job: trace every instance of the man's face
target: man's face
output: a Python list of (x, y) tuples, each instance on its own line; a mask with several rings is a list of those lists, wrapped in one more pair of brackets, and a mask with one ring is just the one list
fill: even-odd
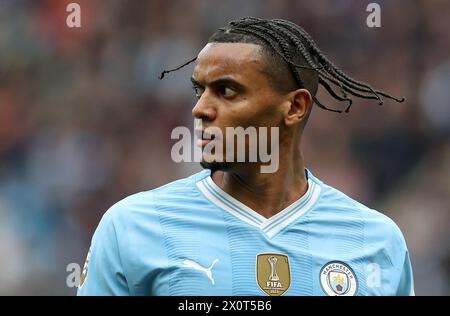
[[(206, 128), (215, 127), (221, 130), (223, 137), (223, 158), (226, 154), (226, 127), (241, 127), (245, 129), (249, 127), (255, 127), (258, 131), (258, 127), (278, 127), (282, 125), (284, 113), (279, 105), (285, 100), (283, 94), (277, 91), (271, 83), (266, 71), (267, 67), (259, 45), (240, 43), (208, 43), (199, 54), (196, 66), (193, 73), (192, 80), (198, 100), (192, 111), (194, 117), (202, 122), (202, 131)], [(207, 163), (203, 160), (202, 165), (207, 168), (218, 169), (228, 169), (235, 164), (216, 162)], [(207, 144), (208, 140), (200, 142), (203, 147)], [(248, 147), (248, 140), (245, 145)]]

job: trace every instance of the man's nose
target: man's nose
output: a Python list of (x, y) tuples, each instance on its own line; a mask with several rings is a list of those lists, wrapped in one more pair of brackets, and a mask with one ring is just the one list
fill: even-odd
[(216, 118), (217, 112), (212, 100), (210, 100), (210, 99), (205, 91), (198, 100), (192, 111), (193, 116), (196, 118), (209, 121), (213, 121)]

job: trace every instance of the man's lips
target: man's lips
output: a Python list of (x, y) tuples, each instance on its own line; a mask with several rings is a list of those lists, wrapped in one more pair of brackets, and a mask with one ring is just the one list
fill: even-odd
[(199, 147), (203, 147), (207, 145), (211, 140), (203, 139), (199, 139), (196, 141), (196, 145)]
[(214, 134), (210, 134), (206, 132), (203, 130), (195, 130), (195, 135), (197, 139), (196, 141), (196, 145), (200, 147), (202, 147), (204, 146), (211, 141), (215, 139), (215, 135)]

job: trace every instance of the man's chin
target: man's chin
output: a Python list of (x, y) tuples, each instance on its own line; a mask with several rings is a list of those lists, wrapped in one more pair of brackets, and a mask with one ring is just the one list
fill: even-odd
[(205, 169), (210, 169), (212, 173), (216, 171), (229, 171), (232, 167), (232, 163), (230, 162), (215, 162), (217, 161), (208, 162), (204, 160), (203, 159), (200, 163), (201, 166)]

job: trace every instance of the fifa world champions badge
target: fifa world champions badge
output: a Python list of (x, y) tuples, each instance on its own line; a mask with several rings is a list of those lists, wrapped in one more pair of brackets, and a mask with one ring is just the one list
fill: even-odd
[(290, 272), (289, 259), (287, 255), (271, 253), (266, 253), (264, 254), (258, 254), (256, 260), (257, 283), (261, 289), (267, 294), (271, 296), (281, 296), (289, 289), (291, 282), (291, 276)]

